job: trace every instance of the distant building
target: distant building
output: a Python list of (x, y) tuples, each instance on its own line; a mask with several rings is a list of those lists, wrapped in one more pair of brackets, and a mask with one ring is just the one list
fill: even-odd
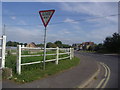
[(72, 46), (75, 50), (79, 50), (79, 48), (80, 44), (76, 43), (77, 44), (73, 44)]
[(31, 43), (26, 45), (26, 47), (30, 47), (35, 48), (36, 46), (37, 45), (33, 42), (31, 42)]
[(73, 44), (72, 47), (76, 50), (88, 50), (90, 46), (94, 46), (94, 42), (84, 42), (80, 44)]
[(94, 43), (95, 42), (83, 42), (81, 46), (82, 48), (82, 50), (87, 50), (91, 47), (93, 47)]

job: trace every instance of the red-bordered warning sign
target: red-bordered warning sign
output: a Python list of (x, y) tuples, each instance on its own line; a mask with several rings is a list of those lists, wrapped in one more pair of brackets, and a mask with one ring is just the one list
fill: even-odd
[(40, 16), (45, 27), (47, 27), (48, 24), (51, 18), (55, 11), (56, 10), (45, 10), (43, 11), (39, 11)]

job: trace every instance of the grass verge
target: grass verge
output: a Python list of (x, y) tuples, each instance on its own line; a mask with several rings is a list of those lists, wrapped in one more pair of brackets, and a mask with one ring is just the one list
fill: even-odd
[[(32, 81), (40, 79), (45, 77), (50, 76), (63, 71), (73, 67), (79, 64), (80, 61), (79, 58), (74, 57), (72, 60), (67, 59), (61, 60), (59, 60), (59, 64), (57, 65), (56, 66), (55, 62), (50, 62), (46, 63), (46, 70), (42, 70), (42, 63), (38, 64), (29, 65), (25, 66), (22, 66), (22, 71), (21, 75), (18, 75), (16, 72), (16, 56), (14, 55), (10, 55), (6, 57), (6, 67), (12, 68), (13, 72), (13, 77), (10, 79), (19, 83), (33, 82)], [(24, 59), (23, 59), (24, 61), (26, 60)], [(28, 61), (28, 58), (27, 59)]]

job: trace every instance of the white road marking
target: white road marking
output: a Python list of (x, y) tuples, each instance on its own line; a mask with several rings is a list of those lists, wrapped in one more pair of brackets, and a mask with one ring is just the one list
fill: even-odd
[[(97, 86), (96, 88), (100, 88), (100, 87), (104, 81), (105, 79), (104, 77)], [(105, 69), (105, 78), (107, 75), (107, 70), (103, 63), (101, 61), (100, 63)]]
[(105, 77), (107, 77), (107, 72), (108, 74), (107, 69), (108, 68), (106, 68), (104, 63), (102, 63), (102, 64), (106, 71), (105, 73)]
[(105, 88), (106, 84), (107, 84), (110, 77), (110, 72), (111, 74), (110, 69), (106, 64), (106, 66), (108, 70), (108, 76), (105, 82), (102, 87), (103, 88)]
[(99, 65), (97, 72), (95, 73), (94, 74), (88, 81), (84, 81), (86, 82), (84, 83), (77, 88), (86, 88), (87, 85), (92, 81), (95, 76), (97, 76), (100, 71), (100, 67)]
[[(105, 68), (105, 78), (103, 78), (97, 86), (96, 88), (100, 88), (101, 85), (103, 86), (101, 88), (105, 88), (106, 84), (107, 84), (110, 77), (110, 70), (109, 67), (105, 64), (101, 62), (100, 63)], [(108, 77), (107, 77), (108, 74)], [(108, 69), (108, 70), (107, 70)], [(106, 79), (105, 78), (106, 78)], [(104, 81), (105, 81), (105, 82)], [(104, 83), (103, 82), (104, 82)], [(103, 84), (103, 85), (102, 84)]]
[(105, 55), (119, 55), (117, 54), (102, 54)]
[(100, 88), (100, 87), (104, 81), (105, 79), (105, 78), (101, 80), (99, 84), (98, 84), (96, 88)]

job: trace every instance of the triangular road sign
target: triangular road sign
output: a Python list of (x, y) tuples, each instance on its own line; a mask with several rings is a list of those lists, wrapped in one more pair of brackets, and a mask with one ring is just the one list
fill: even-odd
[(56, 10), (46, 10), (42, 11), (39, 11), (40, 16), (45, 27), (47, 26), (51, 18), (55, 11)]

